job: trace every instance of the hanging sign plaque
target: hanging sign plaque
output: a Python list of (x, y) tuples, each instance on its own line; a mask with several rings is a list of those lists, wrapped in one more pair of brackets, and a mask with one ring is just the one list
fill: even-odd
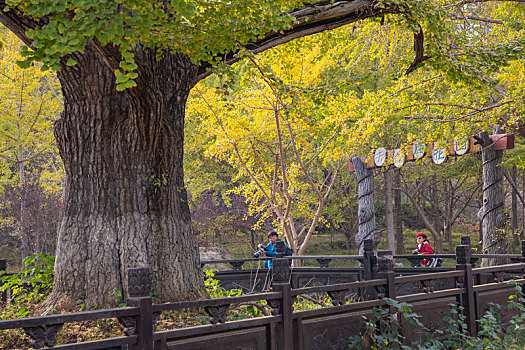
[(445, 161), (447, 156), (447, 152), (445, 147), (436, 147), (434, 146), (432, 153), (432, 158), (435, 164), (441, 164)]
[(425, 153), (426, 145), (423, 143), (415, 142), (413, 145), (413, 154), (415, 159), (419, 159), (423, 157)]
[(394, 152), (394, 163), (395, 167), (399, 168), (402, 167), (405, 161), (406, 157), (404, 152), (400, 149), (396, 149)]
[(469, 141), (468, 139), (465, 139), (461, 140), (455, 140), (454, 143), (454, 149), (457, 155), (462, 155), (466, 154), (469, 148)]
[(378, 148), (375, 152), (374, 157), (374, 161), (376, 166), (381, 166), (385, 163), (386, 159), (386, 156), (387, 152), (385, 148)]

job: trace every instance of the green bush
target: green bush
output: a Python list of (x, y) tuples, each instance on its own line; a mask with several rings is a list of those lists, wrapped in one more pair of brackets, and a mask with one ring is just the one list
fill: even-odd
[(394, 300), (386, 298), (384, 300), (388, 306), (397, 311), (391, 315), (388, 307), (373, 308), (374, 318), (365, 320), (365, 329), (361, 334), (349, 338), (349, 349), (361, 349), (410, 350), (415, 348), (405, 345), (404, 338), (399, 331), (401, 326), (396, 314), (401, 314), (403, 318), (422, 330), (426, 335), (422, 342), (414, 349), (423, 350), (438, 350), (453, 349), (476, 350), (502, 349), (511, 350), (525, 349), (525, 300), (522, 293), (522, 286), (516, 285), (517, 294), (509, 297), (508, 308), (517, 310), (508, 326), (504, 326), (501, 317), (501, 306), (493, 304), (478, 322), (479, 328), (477, 337), (473, 337), (468, 334), (462, 308), (456, 309), (456, 305), (451, 304), (451, 312), (454, 317), (448, 316), (444, 318), (448, 325), (447, 329), (432, 332), (441, 336), (442, 341), (430, 339), (431, 332), (419, 321), (420, 316), (412, 312), (412, 305), (405, 303), (400, 303)]
[(9, 289), (11, 292), (11, 300), (0, 314), (0, 319), (23, 318), (30, 314), (34, 305), (42, 301), (48, 296), (52, 289), (54, 278), (54, 256), (47, 254), (41, 254), (29, 257), (24, 260), (24, 269), (11, 275), (1, 276), (2, 286), (0, 289), (3, 293)]
[(204, 271), (205, 277), (204, 283), (206, 290), (208, 294), (211, 299), (225, 298), (229, 297), (240, 296), (243, 292), (239, 289), (226, 290), (225, 288), (221, 287), (218, 280), (213, 278), (218, 269), (210, 269)]
[[(396, 314), (401, 314), (405, 320), (426, 331), (429, 330), (419, 321), (420, 315), (412, 312), (412, 306), (406, 303), (397, 301), (386, 297), (384, 300), (386, 304), (397, 311), (391, 314), (388, 307), (379, 308), (373, 307), (373, 318), (368, 320), (365, 316), (365, 331), (359, 335), (354, 336), (349, 338), (349, 349), (371, 349), (375, 350), (382, 349), (404, 349), (409, 350), (413, 348), (404, 344), (404, 338), (400, 333), (400, 324)], [(428, 334), (419, 348), (427, 349), (432, 344)]]

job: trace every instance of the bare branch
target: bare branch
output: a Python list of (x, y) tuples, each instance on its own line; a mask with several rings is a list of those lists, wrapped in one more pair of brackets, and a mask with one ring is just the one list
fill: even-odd
[(242, 303), (234, 304), (233, 303), (232, 308), (237, 308), (241, 306), (254, 306), (258, 308), (264, 316), (271, 316), (271, 314), (264, 305), (261, 304), (257, 302), (244, 302)]
[[(410, 120), (424, 120), (439, 123), (447, 123), (456, 121), (470, 117), (477, 114), (483, 113), (502, 106), (508, 104), (515, 102), (514, 100), (510, 100), (512, 101), (507, 101), (494, 105), (479, 109), (472, 107), (450, 104), (438, 103), (430, 103), (424, 105), (440, 105), (464, 108), (474, 109), (475, 111), (455, 118), (449, 119), (436, 119), (424, 117), (406, 116), (405, 119)], [(394, 112), (404, 109), (414, 107), (417, 105), (412, 105), (408, 106), (402, 108), (395, 111)]]
[(479, 21), (483, 22), (497, 24), (502, 25), (505, 24), (501, 21), (488, 18), (483, 18), (472, 16), (468, 16), (460, 17), (452, 16), (451, 19), (454, 20), (470, 20)]
[(318, 300), (307, 295), (300, 295), (300, 297), (313, 303), (324, 307), (328, 307), (328, 305), (322, 301), (320, 300)]
[(443, 74), (439, 74), (439, 75), (426, 79), (421, 81), (416, 84), (412, 84), (405, 87), (395, 92), (388, 96), (388, 98), (392, 97), (401, 92), (405, 90), (413, 88), (417, 85), (419, 85), (435, 79), (443, 77)]
[(456, 3), (454, 4), (444, 5), (443, 8), (456, 7), (458, 7), (467, 4), (479, 3), (492, 2), (510, 2), (525, 3), (525, 0), (463, 0)]

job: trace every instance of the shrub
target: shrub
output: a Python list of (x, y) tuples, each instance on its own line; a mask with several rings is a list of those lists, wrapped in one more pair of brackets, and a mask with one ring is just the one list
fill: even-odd
[(2, 286), (0, 290), (4, 292), (9, 289), (11, 292), (11, 300), (0, 315), (1, 319), (16, 318), (23, 318), (27, 316), (31, 313), (30, 307), (42, 301), (48, 296), (52, 289), (54, 278), (54, 256), (47, 254), (40, 254), (26, 258), (23, 263), (24, 269), (16, 273), (9, 275), (1, 276)]
[(386, 298), (384, 300), (387, 305), (393, 308), (396, 312), (391, 314), (388, 307), (374, 308), (373, 318), (365, 322), (365, 329), (360, 335), (349, 337), (349, 349), (381, 349), (390, 350), (405, 349), (409, 350), (413, 348), (405, 344), (404, 338), (399, 331), (401, 325), (396, 315), (400, 314), (408, 321), (428, 334), (423, 341), (416, 349), (423, 350), (459, 349), (470, 350), (506, 349), (511, 350), (525, 349), (525, 299), (520, 285), (516, 285), (516, 294), (509, 297), (508, 308), (517, 310), (515, 314), (509, 322), (508, 326), (504, 326), (501, 317), (501, 306), (492, 304), (489, 310), (478, 320), (479, 328), (477, 337), (473, 337), (468, 334), (462, 307), (457, 310), (455, 304), (450, 305), (453, 317), (446, 316), (444, 320), (448, 323), (447, 329), (434, 331), (435, 334), (443, 335), (444, 340), (440, 341), (429, 339), (430, 332), (419, 320), (420, 316), (412, 312), (412, 305), (405, 303), (400, 303), (394, 300)]

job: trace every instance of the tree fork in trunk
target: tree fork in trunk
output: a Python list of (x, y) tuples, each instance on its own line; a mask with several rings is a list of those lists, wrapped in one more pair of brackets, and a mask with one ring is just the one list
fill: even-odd
[(434, 227), (426, 215), (423, 209), (422, 205), (419, 204), (415, 194), (405, 190), (405, 193), (418, 213), (418, 215), (423, 222), (425, 226), (434, 238), (434, 251), (438, 253), (442, 253), (442, 240), (440, 235), (438, 231)]

